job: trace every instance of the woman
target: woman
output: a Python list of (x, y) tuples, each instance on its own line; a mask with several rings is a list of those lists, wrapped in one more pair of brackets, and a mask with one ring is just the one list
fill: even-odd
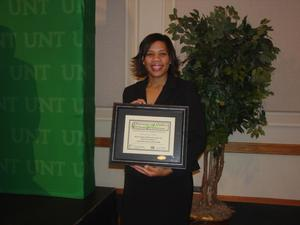
[(178, 170), (164, 167), (160, 167), (148, 165), (140, 165), (126, 166), (125, 171), (125, 178), (121, 217), (122, 225), (188, 225), (192, 201), (193, 187), (192, 171), (199, 169), (198, 159), (205, 147), (205, 128), (203, 111), (200, 98), (191, 82), (178, 78), (179, 73), (178, 69), (179, 65), (174, 47), (170, 39), (165, 35), (154, 33), (144, 38), (139, 47), (139, 53), (132, 59), (134, 76), (142, 80), (130, 86), (125, 88), (123, 95), (123, 103), (144, 104), (175, 105), (189, 106), (189, 117), (187, 170)]

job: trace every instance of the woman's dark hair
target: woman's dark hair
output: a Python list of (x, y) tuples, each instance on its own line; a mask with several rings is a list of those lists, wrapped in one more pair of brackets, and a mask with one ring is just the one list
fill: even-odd
[(148, 72), (147, 71), (143, 63), (144, 58), (146, 55), (150, 47), (154, 42), (159, 41), (165, 43), (170, 59), (170, 65), (168, 71), (168, 75), (171, 76), (179, 76), (179, 61), (176, 55), (176, 52), (174, 47), (170, 39), (167, 35), (165, 35), (158, 33), (152, 33), (145, 37), (141, 43), (140, 44), (138, 54), (134, 57), (132, 59), (132, 69), (131, 69), (134, 76), (138, 78), (144, 78), (146, 77)]

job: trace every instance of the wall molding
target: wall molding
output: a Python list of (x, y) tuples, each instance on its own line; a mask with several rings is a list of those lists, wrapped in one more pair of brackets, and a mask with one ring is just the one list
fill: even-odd
[[(286, 155), (300, 155), (300, 144), (285, 144), (263, 143), (258, 143), (238, 142), (231, 142), (225, 145), (225, 152), (228, 153), (237, 153), (258, 154), (265, 154)], [(108, 148), (111, 146), (111, 139), (108, 137), (95, 137), (95, 147)]]
[[(263, 141), (259, 140), (257, 144), (255, 141), (254, 143), (255, 139), (248, 138), (243, 140), (239, 135), (241, 134), (234, 134), (229, 142), (225, 147), (225, 152), (230, 153), (264, 154), (285, 155), (300, 155), (300, 147), (298, 135), (300, 134), (300, 113), (296, 112), (268, 112), (266, 113), (268, 124), (265, 129), (268, 129), (268, 133), (276, 134), (276, 137), (265, 138)], [(111, 122), (112, 118), (112, 108), (104, 108), (96, 110), (96, 123), (107, 122)], [(110, 137), (96, 137), (95, 143), (97, 147), (110, 147)], [(293, 137), (295, 138), (289, 143), (284, 143), (277, 137), (279, 137), (283, 140)]]
[(296, 127), (300, 128), (300, 112), (275, 112), (271, 111), (273, 112), (266, 112), (267, 122), (268, 120), (268, 126), (273, 127), (277, 126), (278, 127)]
[(290, 144), (260, 143), (239, 142), (229, 142), (225, 147), (225, 152), (228, 153), (243, 153), (262, 154), (266, 154), (285, 155), (300, 155), (300, 144)]
[[(268, 123), (267, 126), (270, 127), (283, 127), (300, 128), (300, 112), (266, 112), (266, 115)], [(96, 108), (96, 120), (100, 120), (102, 119), (107, 120), (111, 120), (112, 112), (112, 108), (105, 108), (100, 107)]]
[(107, 137), (96, 137), (95, 140), (95, 147), (107, 148), (111, 147), (111, 139)]
[(133, 83), (135, 81), (131, 75), (130, 68), (130, 61), (131, 59), (137, 52), (138, 35), (139, 31), (138, 27), (139, 25), (138, 21), (139, 13), (139, 1), (137, 0), (126, 0), (125, 5), (125, 11), (126, 9), (125, 16), (125, 68), (125, 82), (124, 87), (129, 85)]

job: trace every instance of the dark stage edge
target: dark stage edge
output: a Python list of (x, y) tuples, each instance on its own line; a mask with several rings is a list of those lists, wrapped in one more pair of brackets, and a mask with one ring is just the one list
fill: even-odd
[(73, 199), (57, 197), (50, 197), (27, 195), (6, 194), (0, 193), (0, 224), (3, 225), (97, 225), (117, 225), (116, 194), (115, 189), (106, 187), (96, 187), (94, 192), (92, 193), (84, 199)]

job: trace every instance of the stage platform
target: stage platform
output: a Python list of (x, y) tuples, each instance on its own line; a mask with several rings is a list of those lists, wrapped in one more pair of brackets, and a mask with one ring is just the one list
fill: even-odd
[(82, 200), (54, 197), (48, 197), (28, 195), (5, 194), (1, 193), (0, 196), (0, 224), (3, 225), (97, 225), (117, 225), (116, 193), (113, 188), (101, 187), (96, 187), (94, 192), (90, 194), (87, 198)]

